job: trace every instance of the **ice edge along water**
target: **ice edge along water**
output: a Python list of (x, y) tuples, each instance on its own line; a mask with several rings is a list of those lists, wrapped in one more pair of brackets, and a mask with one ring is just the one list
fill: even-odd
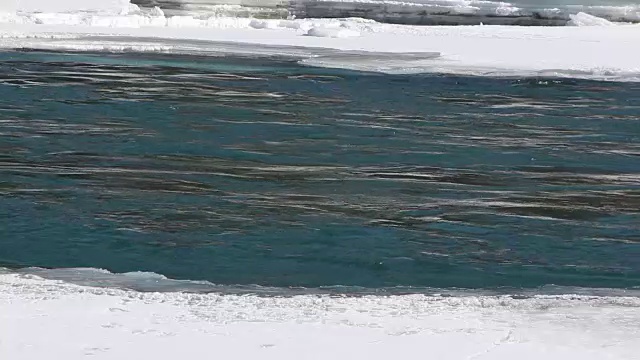
[[(273, 296), (238, 295), (212, 293), (148, 292), (81, 286), (28, 274), (2, 271), (0, 279), (0, 352), (12, 359), (61, 358), (72, 360), (89, 356), (100, 359), (127, 359), (140, 358), (167, 359), (216, 356), (241, 359), (246, 358), (289, 359), (359, 358), (380, 359), (396, 356), (418, 356), (441, 359), (540, 359), (634, 359), (640, 349), (637, 339), (640, 329), (640, 297), (609, 297), (570, 295), (538, 295), (526, 298), (506, 296), (436, 296), (414, 295), (352, 297), (321, 295)], [(130, 274), (125, 276), (161, 280), (161, 276), (150, 274)]]
[[(241, 358), (381, 358), (416, 355), (441, 359), (570, 359), (635, 359), (640, 348), (640, 303), (636, 296), (535, 295), (520, 299), (509, 296), (428, 296), (422, 295), (339, 297), (324, 295), (270, 296), (143, 292), (119, 289), (81, 286), (38, 276), (5, 272), (0, 277), (0, 353), (11, 360), (49, 358), (79, 359), (88, 356), (105, 359), (201, 357), (214, 356)], [(171, 24), (160, 12), (129, 15), (130, 8), (123, 14), (77, 12), (69, 14), (33, 15), (39, 22), (21, 22), (18, 15), (7, 14), (2, 32), (2, 46), (115, 51), (164, 51), (243, 52), (269, 54), (284, 49), (319, 65), (351, 67), (382, 71), (435, 71), (464, 73), (485, 69), (483, 74), (553, 74), (554, 65), (560, 75), (592, 77), (600, 71), (603, 77), (631, 79), (638, 70), (632, 66), (637, 51), (638, 27), (625, 26), (555, 30), (494, 27), (450, 28), (420, 28), (392, 26), (354, 19), (336, 20), (297, 20), (289, 22), (228, 18), (210, 19), (178, 18)], [(442, 51), (442, 57), (421, 59), (386, 56), (340, 56), (328, 49), (382, 51)], [(157, 285), (168, 280), (154, 274), (129, 274), (139, 286), (141, 281)], [(554, 60), (541, 69), (534, 65), (553, 56)], [(317, 34), (330, 37), (303, 36), (315, 27)], [(228, 41), (263, 45), (231, 46)], [(179, 45), (180, 39), (202, 40)], [(71, 19), (84, 19), (71, 27)], [(596, 57), (591, 64), (583, 58)]]
[[(375, 20), (402, 24), (441, 25), (478, 24), (481, 20), (486, 23), (508, 25), (561, 25), (569, 19), (568, 15), (583, 12), (612, 21), (635, 22), (640, 21), (640, 5), (634, 4), (634, 0), (541, 0), (516, 0), (509, 2), (478, 0), (418, 0), (406, 1), (384, 0), (131, 0), (135, 6), (151, 8), (157, 5), (171, 15), (193, 15), (199, 17), (218, 15), (240, 16), (253, 15), (260, 17), (285, 17), (289, 15), (310, 18), (363, 16)], [(32, 12), (58, 12), (68, 10), (82, 10), (101, 11), (113, 9), (123, 12), (131, 8), (127, 0), (105, 0), (100, 2), (92, 1), (67, 0), (54, 2), (39, 0), (5, 0), (4, 7), (13, 11)]]
[[(229, 17), (225, 12), (238, 10), (238, 5), (219, 5), (220, 14), (203, 16), (185, 15), (167, 16), (161, 8), (140, 8), (127, 0), (89, 1), (78, 5), (78, 0), (52, 3), (39, 0), (24, 0), (21, 11), (0, 14), (0, 48), (10, 49), (23, 48), (75, 51), (137, 51), (217, 55), (236, 53), (257, 56), (270, 56), (290, 53), (307, 65), (393, 73), (435, 73), (488, 76), (550, 76), (619, 81), (640, 81), (640, 66), (636, 61), (640, 52), (636, 44), (640, 42), (640, 25), (619, 25), (582, 13), (572, 16), (571, 23), (580, 27), (451, 26), (429, 27), (385, 24), (363, 19), (256, 19), (249, 17)], [(38, 1), (52, 12), (36, 12)], [(24, 3), (33, 4), (32, 8), (25, 8)], [(343, 57), (338, 51), (350, 51)]]
[(569, 295), (576, 297), (591, 298), (595, 297), (610, 298), (637, 298), (640, 307), (640, 288), (591, 288), (549, 285), (543, 287), (527, 289), (523, 288), (509, 288), (505, 287), (488, 289), (438, 288), (407, 286), (399, 286), (380, 288), (369, 288), (354, 286), (344, 286), (337, 284), (324, 286), (317, 288), (289, 287), (285, 288), (256, 285), (221, 285), (201, 280), (180, 280), (168, 278), (163, 275), (152, 272), (140, 271), (121, 273), (113, 273), (105, 269), (91, 268), (49, 268), (29, 267), (17, 269), (9, 269), (0, 267), (0, 275), (11, 274), (40, 277), (44, 279), (61, 281), (83, 286), (114, 288), (145, 292), (174, 292), (197, 293), (250, 294), (261, 296), (331, 295), (344, 296), (354, 296), (377, 295), (386, 296), (412, 294), (420, 294), (428, 296), (455, 296), (462, 297), (485, 296), (507, 296), (516, 299), (525, 299), (537, 296), (560, 296)]

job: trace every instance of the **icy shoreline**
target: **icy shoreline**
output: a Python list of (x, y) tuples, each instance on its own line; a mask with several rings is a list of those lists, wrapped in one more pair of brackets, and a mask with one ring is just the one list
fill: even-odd
[(627, 297), (537, 296), (526, 300), (500, 296), (451, 297), (426, 297), (422, 295), (343, 297), (316, 296), (270, 297), (235, 295), (169, 293), (145, 293), (107, 288), (84, 287), (30, 275), (0, 274), (0, 351), (11, 359), (33, 359), (45, 357), (77, 359), (90, 355), (99, 359), (202, 357), (214, 354), (240, 359), (257, 357), (285, 359), (302, 357), (310, 359), (363, 357), (377, 359), (420, 353), (443, 359), (507, 359), (511, 358), (536, 359), (543, 356), (548, 359), (632, 359), (640, 349), (637, 340), (637, 326), (640, 321), (640, 299)]
[(291, 15), (300, 18), (333, 18), (360, 17), (387, 23), (411, 25), (477, 25), (481, 23), (495, 25), (563, 26), (570, 20), (570, 15), (582, 12), (611, 21), (624, 22), (640, 22), (640, 5), (632, 4), (633, 0), (611, 3), (611, 1), (587, 1), (585, 5), (580, 5), (585, 1), (543, 1), (539, 3), (535, 0), (517, 0), (510, 2), (479, 0), (406, 0), (402, 1), (392, 0), (134, 0), (134, 4), (144, 7), (160, 6), (169, 14), (196, 15), (214, 14), (224, 5), (238, 6), (261, 17), (285, 17)]
[[(292, 53), (304, 64), (309, 65), (391, 73), (434, 73), (478, 76), (561, 77), (616, 81), (640, 81), (640, 67), (637, 62), (638, 52), (636, 44), (640, 42), (640, 25), (614, 25), (605, 20), (585, 14), (578, 14), (571, 19), (578, 26), (556, 27), (480, 26), (416, 26), (385, 24), (359, 18), (331, 19), (260, 19), (219, 15), (209, 17), (167, 16), (161, 8), (141, 9), (125, 0), (96, 1), (82, 2), (82, 7), (72, 11), (75, 0), (66, 0), (57, 12), (0, 12), (0, 49), (19, 49), (23, 48), (68, 51), (135, 51), (198, 54), (217, 56), (232, 53), (252, 54), (256, 56), (268, 56)], [(23, 3), (34, 4), (42, 0), (29, 0)], [(356, 51), (362, 56), (351, 56)], [(339, 52), (350, 52), (343, 56)]]
[[(223, 44), (234, 43), (244, 51), (259, 55), (280, 53), (286, 47), (293, 49), (303, 63), (309, 65), (394, 73), (418, 73), (423, 72), (480, 76), (548, 76), (620, 81), (640, 81), (640, 67), (637, 63), (637, 44), (640, 40), (640, 25), (614, 25), (606, 20), (580, 13), (570, 19), (575, 26), (563, 27), (469, 26), (416, 26), (385, 24), (360, 18), (326, 19), (257, 19), (249, 17), (230, 17), (227, 13), (237, 11), (240, 5), (224, 5), (216, 8), (220, 13), (205, 17), (191, 15), (169, 16), (160, 8), (140, 8), (127, 0), (89, 1), (68, 0), (54, 4), (40, 0), (25, 0), (18, 6), (0, 8), (0, 48), (9, 49), (27, 48), (72, 51), (152, 51), (220, 55), (220, 48), (228, 53), (233, 50)], [(370, 56), (326, 56), (328, 52), (335, 55), (337, 51), (368, 52)], [(376, 53), (412, 53), (410, 59), (406, 56), (375, 56)]]
[[(258, 56), (275, 56), (291, 54), (307, 65), (390, 73), (433, 73), (478, 76), (537, 77), (561, 77), (613, 81), (640, 81), (640, 67), (637, 62), (638, 51), (634, 44), (640, 41), (640, 32), (637, 26), (538, 28), (484, 26), (466, 27), (414, 27), (335, 19), (257, 22), (247, 19), (224, 18), (206, 27), (188, 26), (127, 28), (123, 27), (11, 24), (0, 24), (0, 48), (9, 49), (23, 48), (64, 51), (151, 52), (176, 53), (221, 56), (234, 53)], [(362, 56), (348, 56), (354, 52), (360, 52)]]
[(436, 288), (408, 286), (400, 286), (381, 288), (368, 288), (353, 286), (332, 285), (316, 288), (290, 287), (284, 288), (256, 285), (222, 285), (200, 280), (180, 280), (168, 278), (161, 274), (150, 272), (142, 272), (114, 273), (104, 269), (90, 268), (45, 268), (31, 267), (12, 270), (0, 267), (0, 275), (14, 275), (27, 278), (35, 276), (44, 279), (83, 286), (159, 293), (168, 292), (179, 292), (195, 294), (204, 294), (211, 293), (233, 295), (246, 295), (287, 297), (303, 295), (363, 297), (369, 295), (384, 296), (407, 295), (419, 295), (441, 297), (463, 297), (468, 298), (479, 297), (494, 298), (501, 297), (513, 300), (521, 300), (546, 297), (546, 299), (571, 297), (584, 300), (621, 298), (623, 302), (632, 299), (640, 307), (640, 288), (591, 288), (548, 285), (537, 288), (494, 288), (490, 289)]

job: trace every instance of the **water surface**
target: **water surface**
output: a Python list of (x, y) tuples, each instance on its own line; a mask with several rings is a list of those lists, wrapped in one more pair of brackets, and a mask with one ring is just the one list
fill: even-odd
[(206, 280), (219, 284), (314, 287), (340, 285), (373, 288), (396, 286), (451, 288), (534, 288), (545, 285), (626, 288), (640, 285), (640, 84), (552, 79), (501, 79), (424, 75), (387, 75), (305, 67), (288, 60), (155, 55), (77, 54), (29, 52), (0, 53), (0, 267), (95, 267), (117, 272), (148, 271), (179, 279)]

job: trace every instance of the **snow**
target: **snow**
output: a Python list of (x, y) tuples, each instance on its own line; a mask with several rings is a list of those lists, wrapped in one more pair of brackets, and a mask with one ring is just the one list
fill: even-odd
[(375, 19), (391, 18), (395, 22), (410, 24), (449, 23), (456, 22), (469, 24), (473, 23), (477, 24), (481, 16), (486, 23), (501, 24), (553, 24), (558, 25), (563, 21), (570, 20), (568, 15), (583, 12), (591, 15), (605, 18), (611, 21), (632, 22), (640, 22), (640, 5), (622, 2), (602, 1), (600, 6), (597, 1), (587, 0), (568, 1), (558, 0), (543, 1), (537, 0), (515, 0), (511, 2), (476, 0), (408, 0), (404, 1), (386, 0), (304, 0), (300, 1), (292, 1), (295, 15), (307, 17), (311, 16), (318, 17), (352, 16), (365, 13), (369, 17)]
[(605, 19), (594, 16), (581, 12), (574, 15), (570, 15), (571, 20), (567, 23), (570, 25), (575, 26), (611, 26), (615, 24)]
[[(169, 16), (160, 8), (139, 8), (125, 0), (68, 0), (52, 2), (43, 0), (21, 0), (18, 12), (0, 13), (0, 49), (25, 48), (84, 51), (153, 51), (218, 55), (237, 51), (258, 56), (268, 56), (292, 53), (302, 62), (308, 65), (394, 73), (410, 73), (429, 72), (481, 76), (551, 76), (622, 81), (640, 81), (640, 65), (637, 61), (640, 51), (640, 25), (617, 25), (581, 12), (573, 16), (571, 22), (574, 27), (456, 26), (414, 26), (385, 24), (358, 18), (330, 19), (256, 19), (245, 17), (180, 15)], [(34, 9), (44, 9), (49, 12), (28, 12)], [(339, 51), (348, 52), (347, 56), (336, 56)]]
[[(595, 16), (604, 17), (611, 21), (640, 21), (640, 7), (635, 0), (514, 0), (510, 2), (481, 0), (256, 0), (179, 0), (152, 2), (148, 0), (136, 0), (141, 4), (161, 4), (158, 6), (179, 3), (184, 12), (205, 14), (216, 8), (220, 3), (233, 4), (243, 4), (245, 8), (250, 7), (256, 10), (261, 9), (264, 13), (266, 9), (287, 9), (298, 17), (321, 17), (354, 16), (361, 14), (378, 19), (389, 17), (396, 21), (407, 23), (423, 22), (427, 20), (424, 14), (443, 20), (442, 16), (449, 16), (449, 20), (465, 22), (472, 15), (476, 17), (484, 16), (487, 22), (501, 23), (518, 22), (517, 17), (527, 17), (530, 23), (554, 22), (555, 19), (568, 21), (571, 13), (584, 12)], [(466, 19), (456, 15), (466, 16)]]
[(384, 359), (400, 356), (415, 356), (438, 359), (537, 359), (626, 360), (636, 359), (640, 344), (637, 340), (640, 321), (640, 299), (633, 297), (602, 297), (571, 295), (545, 296), (517, 299), (507, 296), (475, 296), (453, 297), (415, 295), (350, 297), (309, 295), (282, 297), (262, 297), (247, 295), (236, 295), (140, 292), (110, 288), (85, 287), (25, 274), (0, 273), (0, 353), (6, 359), (27, 360), (48, 358), (72, 360), (90, 356), (94, 359), (148, 359), (205, 358), (215, 357), (239, 359)]
[[(568, 27), (517, 27), (495, 26), (441, 27), (418, 27), (383, 24), (355, 19), (258, 20), (252, 24), (252, 19), (223, 17), (203, 20), (186, 17), (171, 17), (160, 27), (153, 22), (160, 17), (128, 18), (101, 17), (70, 26), (40, 16), (41, 24), (13, 22), (7, 21), (0, 25), (0, 48), (26, 48), (87, 51), (158, 51), (203, 54), (212, 54), (221, 49), (233, 53), (228, 43), (244, 44), (243, 53), (254, 53), (261, 56), (278, 55), (283, 51), (296, 53), (305, 64), (336, 67), (358, 70), (400, 73), (434, 72), (452, 74), (491, 76), (557, 76), (605, 80), (640, 81), (640, 65), (637, 61), (640, 51), (636, 44), (640, 42), (640, 28), (636, 25)], [(387, 56), (373, 66), (369, 59), (352, 57), (337, 61), (329, 61), (321, 56), (329, 50), (360, 51), (398, 54), (397, 59)], [(344, 29), (359, 33), (359, 37), (328, 37), (306, 36), (311, 28), (328, 29)], [(402, 61), (404, 53), (425, 53), (423, 58), (414, 57), (411, 62)], [(440, 57), (434, 58), (432, 53), (441, 53)]]
[(58, 0), (54, 1), (48, 0), (3, 0), (9, 8), (13, 8), (26, 13), (33, 12), (62, 12), (75, 11), (98, 12), (124, 14), (128, 13), (130, 9), (137, 9), (136, 5), (131, 4), (129, 0)]
[(274, 29), (280, 26), (277, 22), (262, 20), (254, 19), (249, 22), (250, 27), (257, 29)]
[(154, 6), (151, 10), (149, 14), (151, 16), (155, 17), (159, 17), (164, 18), (165, 16), (165, 15), (162, 9), (161, 10), (158, 6)]
[(360, 32), (346, 28), (340, 28), (321, 26), (316, 27), (312, 27), (307, 31), (306, 35), (310, 36), (323, 37), (343, 38), (352, 37), (360, 37)]
[[(288, 359), (360, 358), (377, 359), (406, 355), (445, 359), (636, 359), (640, 348), (640, 298), (628, 296), (541, 295), (520, 299), (507, 296), (428, 296), (420, 295), (344, 297), (309, 295), (270, 297), (170, 292), (140, 292), (113, 288), (134, 283), (143, 288), (161, 283), (173, 289), (188, 285), (153, 274), (140, 273), (117, 276), (95, 270), (85, 284), (105, 283), (109, 288), (81, 286), (28, 274), (0, 272), (0, 357), (14, 360), (47, 358), (73, 360), (90, 356), (96, 359), (243, 358)], [(213, 16), (188, 15), (170, 16), (160, 8), (141, 9), (125, 0), (1, 0), (0, 5), (0, 49), (26, 48), (86, 51), (138, 51), (200, 54), (218, 56), (230, 53), (255, 56), (289, 56), (309, 65), (395, 73), (431, 72), (484, 76), (557, 76), (605, 80), (640, 81), (640, 25), (620, 25), (577, 11), (571, 18), (572, 27), (523, 27), (497, 26), (422, 27), (385, 24), (357, 18), (335, 19), (258, 19), (222, 16), (240, 8), (225, 6)], [(510, 14), (512, 6), (491, 4), (500, 15)], [(460, 5), (459, 12), (471, 11)]]

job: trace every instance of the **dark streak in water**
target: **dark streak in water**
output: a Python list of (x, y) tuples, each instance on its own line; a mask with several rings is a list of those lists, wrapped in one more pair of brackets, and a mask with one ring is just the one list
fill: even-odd
[(585, 286), (630, 287), (640, 280), (640, 118), (640, 87), (630, 84), (551, 79), (495, 79), (374, 75), (301, 67), (286, 61), (263, 62), (244, 58), (218, 59), (140, 55), (82, 55), (13, 53), (0, 64), (0, 225), (3, 231), (0, 251), (4, 262), (38, 266), (94, 266), (119, 271), (148, 270), (180, 278), (207, 279), (216, 283), (317, 286), (325, 285), (394, 286), (536, 287), (548, 283)]

